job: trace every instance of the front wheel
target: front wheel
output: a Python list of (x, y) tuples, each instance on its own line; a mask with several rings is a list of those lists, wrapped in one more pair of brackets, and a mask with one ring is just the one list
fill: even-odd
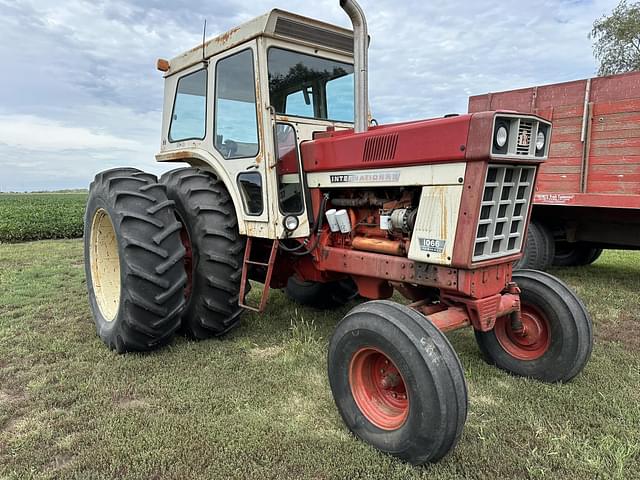
[(330, 384), (337, 407), (347, 427), (359, 438), (379, 449), (414, 464), (437, 461), (454, 447), (461, 435), (467, 412), (467, 392), (462, 367), (454, 350), (444, 335), (421, 314), (405, 306), (389, 301), (372, 301), (360, 305), (351, 310), (338, 325), (331, 339), (328, 357), (328, 371)]
[(558, 279), (546, 273), (532, 270), (519, 270), (512, 275), (521, 290), (521, 318), (522, 328), (514, 329), (510, 316), (497, 318), (494, 329), (488, 332), (475, 331), (476, 340), (487, 361), (511, 373), (548, 382), (567, 382), (580, 373), (589, 359), (593, 344), (592, 323), (589, 314), (581, 301), (567, 285)]

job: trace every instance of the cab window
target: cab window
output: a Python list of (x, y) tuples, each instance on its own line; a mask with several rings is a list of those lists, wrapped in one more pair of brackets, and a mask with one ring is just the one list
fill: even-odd
[(247, 49), (217, 62), (216, 71), (215, 108), (215, 148), (227, 159), (255, 157), (258, 153), (259, 147), (254, 66), (252, 50)]
[(207, 71), (203, 69), (184, 76), (178, 80), (169, 134), (169, 140), (173, 142), (193, 139), (197, 139), (201, 140), (205, 138), (206, 124), (206, 95)]
[(275, 131), (276, 137), (276, 150), (278, 161), (276, 169), (277, 173), (280, 210), (284, 214), (301, 214), (304, 210), (302, 184), (300, 176), (298, 152), (297, 149), (297, 138), (295, 130), (292, 125), (283, 123), (277, 123)]
[(268, 51), (268, 64), (270, 101), (277, 113), (288, 115), (336, 121), (353, 122), (353, 82), (354, 70), (353, 65), (274, 47)]

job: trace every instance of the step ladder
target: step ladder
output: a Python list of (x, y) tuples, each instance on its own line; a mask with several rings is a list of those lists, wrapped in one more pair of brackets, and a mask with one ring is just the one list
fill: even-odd
[[(270, 288), (270, 284), (274, 267), (276, 254), (278, 249), (278, 240), (273, 240), (270, 253), (268, 263), (251, 260), (252, 238), (247, 238), (242, 270), (241, 285), (238, 303), (240, 307), (253, 311), (258, 312), (264, 311), (268, 299)], [(245, 298), (247, 292), (248, 276), (248, 270), (251, 265), (266, 267), (267, 270), (265, 278), (264, 286), (262, 290), (260, 302), (258, 306), (252, 306), (247, 304)]]

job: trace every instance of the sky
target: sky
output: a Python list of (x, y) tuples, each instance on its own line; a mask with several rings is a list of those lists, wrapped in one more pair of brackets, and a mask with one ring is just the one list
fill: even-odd
[[(208, 38), (220, 34), (275, 7), (347, 27), (351, 24), (336, 0), (89, 0), (0, 0), (0, 61), (3, 65), (0, 80), (0, 191), (23, 191), (86, 188), (97, 171), (120, 166), (134, 166), (158, 174), (170, 168), (153, 161), (160, 142), (163, 77), (155, 68), (156, 58), (171, 58), (200, 43), (204, 18), (208, 23)], [(385, 0), (359, 0), (367, 16), (371, 38), (369, 92), (372, 114), (381, 123), (440, 116), (449, 113), (465, 113), (469, 95), (592, 77), (597, 69), (588, 35), (593, 21), (613, 9), (618, 0), (459, 1)]]

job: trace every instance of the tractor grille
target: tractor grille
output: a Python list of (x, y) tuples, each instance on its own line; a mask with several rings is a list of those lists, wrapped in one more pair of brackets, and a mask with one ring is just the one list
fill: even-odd
[(517, 155), (529, 155), (530, 153), (532, 140), (533, 126), (533, 122), (521, 120), (518, 130), (518, 135), (517, 139), (516, 152)]
[(536, 166), (489, 165), (486, 178), (473, 256), (473, 262), (514, 254), (520, 251), (528, 213), (535, 173)]

